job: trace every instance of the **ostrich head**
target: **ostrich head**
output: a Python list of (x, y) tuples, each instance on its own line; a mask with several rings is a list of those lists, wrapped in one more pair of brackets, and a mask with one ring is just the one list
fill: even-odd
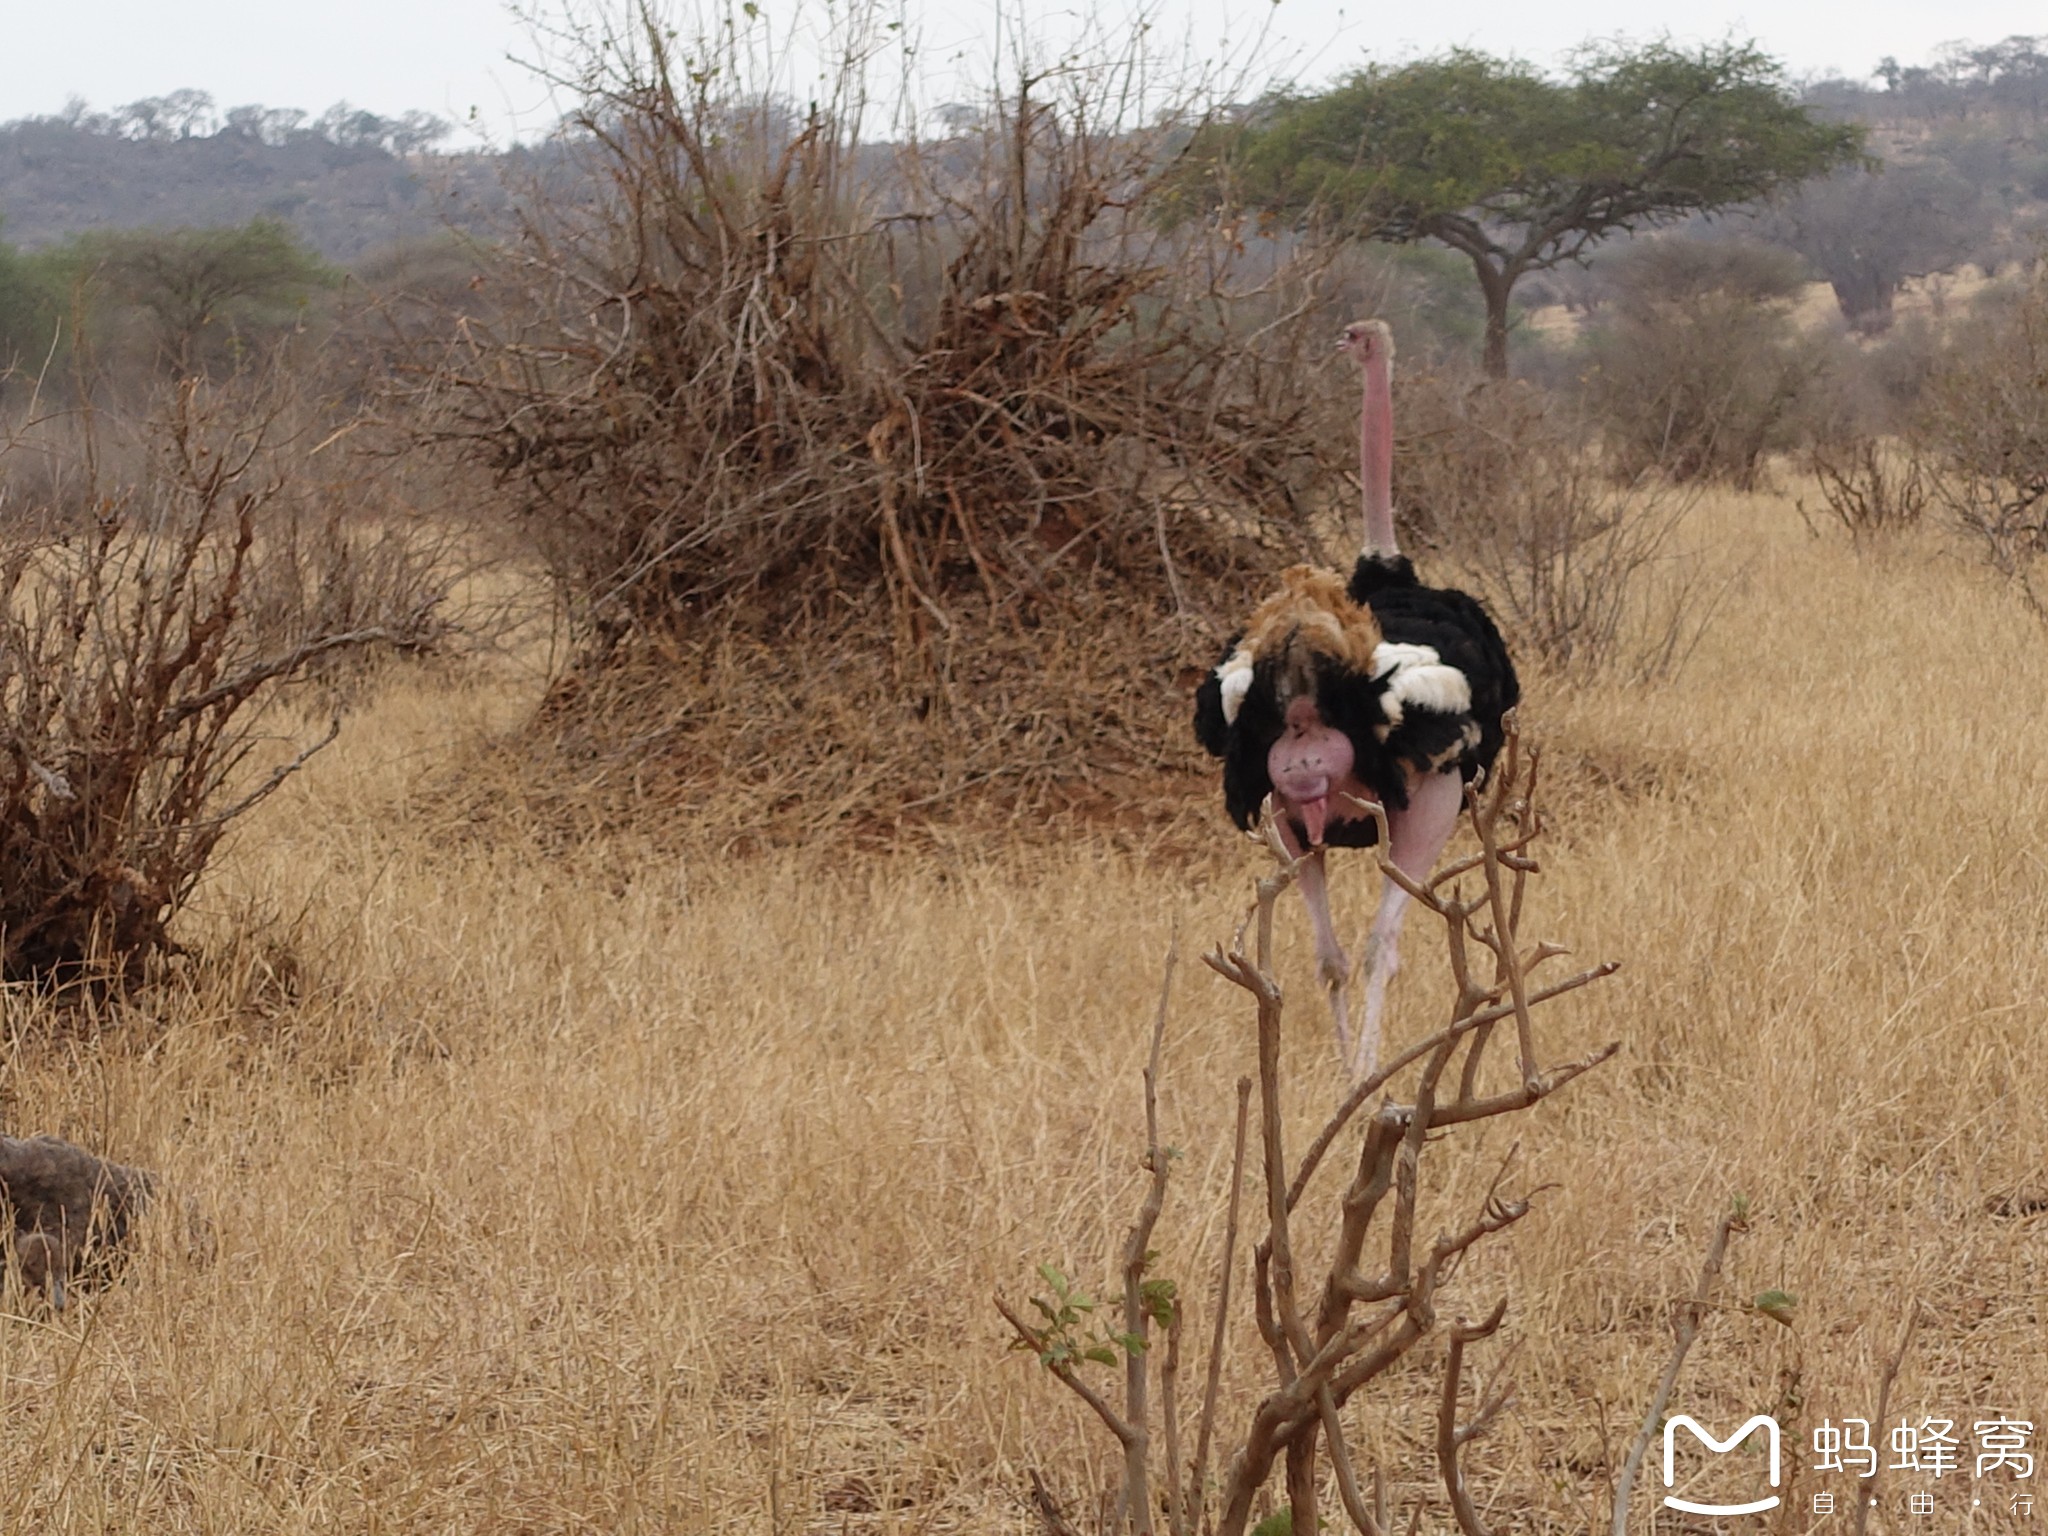
[(1386, 322), (1375, 318), (1351, 323), (1342, 332), (1337, 343), (1337, 350), (1350, 356), (1362, 366), (1375, 361), (1383, 361), (1390, 364), (1394, 355), (1394, 346), (1390, 328)]
[(1322, 844), (1326, 822), (1349, 815), (1350, 800), (1370, 794), (1355, 776), (1356, 750), (1350, 738), (1327, 717), (1323, 686), (1338, 678), (1370, 679), (1382, 633), (1371, 610), (1350, 600), (1338, 575), (1304, 565), (1283, 571), (1281, 589), (1255, 611), (1238, 651), (1224, 666), (1225, 718), (1234, 723), (1247, 696), (1255, 687), (1265, 694), (1252, 714), (1262, 722), (1267, 776), (1281, 813), (1301, 826), (1311, 847)]

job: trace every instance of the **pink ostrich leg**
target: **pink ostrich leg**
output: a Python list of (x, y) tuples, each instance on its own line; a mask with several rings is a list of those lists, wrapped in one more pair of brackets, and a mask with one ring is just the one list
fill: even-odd
[[(1268, 773), (1280, 813), (1276, 820), (1284, 849), (1297, 864), (1297, 878), (1310, 914), (1320, 975), (1333, 1016), (1341, 1060), (1349, 1060), (1354, 1050), (1349, 1028), (1348, 988), (1353, 970), (1338, 940), (1330, 908), (1322, 842), (1333, 810), (1341, 813), (1360, 786), (1351, 776), (1355, 761), (1354, 747), (1344, 734), (1323, 724), (1312, 697), (1295, 697), (1287, 707), (1284, 732), (1268, 752)], [(1306, 834), (1306, 846), (1294, 827), (1297, 816)]]
[(1355, 1049), (1349, 1029), (1349, 985), (1353, 973), (1351, 963), (1338, 939), (1332, 917), (1322, 848), (1304, 849), (1285, 815), (1276, 821), (1280, 839), (1290, 859), (1296, 862), (1296, 877), (1310, 915), (1320, 978), (1333, 1019), (1340, 1061), (1350, 1063)]
[[(1463, 778), (1454, 771), (1409, 776), (1407, 809), (1388, 814), (1389, 860), (1417, 884), (1426, 881), (1454, 831), (1464, 805)], [(1376, 1071), (1388, 985), (1398, 970), (1398, 938), (1411, 897), (1399, 884), (1388, 878), (1365, 948), (1366, 994), (1364, 1018), (1356, 1042), (1356, 1056), (1347, 1064), (1358, 1079)]]

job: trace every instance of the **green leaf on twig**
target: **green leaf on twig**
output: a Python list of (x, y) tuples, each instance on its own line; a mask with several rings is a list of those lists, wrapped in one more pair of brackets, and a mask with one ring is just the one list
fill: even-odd
[(1797, 1303), (1797, 1296), (1784, 1290), (1774, 1288), (1760, 1293), (1754, 1298), (1753, 1305), (1756, 1310), (1785, 1326), (1794, 1326)]
[(1172, 1279), (1161, 1278), (1144, 1281), (1140, 1286), (1141, 1305), (1154, 1322), (1162, 1328), (1170, 1327), (1177, 1307), (1177, 1285)]

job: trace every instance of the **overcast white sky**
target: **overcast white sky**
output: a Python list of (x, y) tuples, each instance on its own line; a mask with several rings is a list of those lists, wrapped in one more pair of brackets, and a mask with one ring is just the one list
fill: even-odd
[[(185, 87), (208, 91), (221, 107), (250, 102), (318, 111), (341, 99), (387, 116), (418, 107), (463, 123), (472, 116), (496, 139), (542, 133), (556, 115), (545, 90), (510, 57), (532, 55), (528, 33), (498, 0), (0, 0), (0, 120), (56, 112), (75, 94), (100, 109)], [(1798, 72), (1835, 71), (1862, 76), (1887, 53), (1915, 63), (1948, 40), (1993, 41), (2013, 33), (2048, 30), (2048, 9), (2030, 0), (1693, 0), (1645, 5), (1636, 0), (1437, 0), (1373, 6), (1353, 0), (1154, 0), (1155, 37), (1191, 47), (1202, 60), (1238, 49), (1265, 29), (1264, 74), (1324, 79), (1373, 55), (1397, 58), (1461, 43), (1546, 64), (1588, 38), (1673, 36), (1683, 42), (1751, 35)], [(1131, 0), (1001, 6), (993, 0), (896, 0), (920, 47), (935, 99), (945, 99), (944, 73), (986, 60), (1001, 12), (1049, 35), (1117, 15)], [(799, 0), (760, 0), (771, 20), (792, 13)]]

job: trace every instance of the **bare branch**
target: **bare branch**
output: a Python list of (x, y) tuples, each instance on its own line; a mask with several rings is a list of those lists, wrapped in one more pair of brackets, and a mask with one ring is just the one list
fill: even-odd
[[(1152, 1506), (1149, 1490), (1148, 1352), (1142, 1343), (1150, 1337), (1151, 1313), (1144, 1300), (1144, 1276), (1149, 1263), (1151, 1238), (1163, 1206), (1169, 1170), (1158, 1132), (1157, 1091), (1164, 1032), (1178, 952), (1177, 935), (1166, 959), (1144, 1080), (1147, 1145), (1144, 1163), (1150, 1177), (1140, 1209), (1123, 1248), (1124, 1324), (1127, 1335), (1141, 1342), (1135, 1347), (1126, 1347), (1126, 1394), (1125, 1421), (1133, 1433), (1125, 1442), (1126, 1462), (1124, 1498), (1135, 1536), (1151, 1536)], [(1184, 1536), (1176, 1523), (1175, 1536)]]
[(1317, 1402), (1323, 1425), (1324, 1438), (1329, 1447), (1341, 1501), (1347, 1515), (1362, 1536), (1382, 1536), (1383, 1526), (1375, 1511), (1367, 1509), (1356, 1479), (1338, 1410), (1329, 1388), (1325, 1385), (1317, 1392)]
[(1068, 1518), (1045, 1484), (1041, 1475), (1035, 1467), (1028, 1471), (1031, 1483), (1031, 1502), (1048, 1536), (1082, 1536), (1079, 1531)]
[[(1909, 1300), (1898, 1343), (1888, 1359), (1882, 1375), (1874, 1423), (1887, 1423), (1891, 1392), (1920, 1320), (1923, 1304), (1917, 1298)], [(1872, 1474), (1854, 1500), (1855, 1508), (1854, 1536), (1864, 1536), (1869, 1509), (1877, 1503), (1878, 1485), (1882, 1470), (1881, 1465)]]
[(1206, 1498), (1208, 1458), (1217, 1409), (1241, 1201), (1246, 1154), (1249, 1100), (1253, 1086), (1249, 1077), (1239, 1077), (1230, 1191), (1222, 1254), (1219, 1264), (1212, 1338), (1194, 1461), (1189, 1473), (1190, 1528), (1200, 1532)]
[(1718, 1279), (1730, 1236), (1747, 1229), (1743, 1218), (1734, 1211), (1720, 1219), (1708, 1248), (1691, 1298), (1673, 1306), (1674, 1346), (1615, 1486), (1611, 1528), (1612, 1536), (1626, 1536), (1629, 1499), (1636, 1474), (1664, 1416), (1672, 1392), (1686, 1356), (1697, 1337), (1713, 1285)]
[[(1488, 1026), (1513, 1014), (1513, 1004), (1501, 1004), (1482, 1010), (1415, 1045), (1354, 1087), (1313, 1141), (1289, 1190), (1289, 1208), (1298, 1203), (1327, 1150), (1363, 1104), (1403, 1069), (1433, 1052), (1445, 1041)], [(1529, 995), (1529, 1005), (1533, 1007), (1617, 972), (1619, 962), (1604, 962)], [(1530, 1103), (1526, 1088), (1499, 1100), (1479, 1101), (1487, 1105), (1500, 1105), (1487, 1113), (1498, 1113)], [(1620, 1048), (1618, 1041), (1584, 1062), (1579, 1071), (1590, 1069)], [(1455, 1108), (1437, 1115), (1438, 1123), (1457, 1123), (1446, 1117), (1459, 1113)], [(1553, 1078), (1539, 1098), (1569, 1080)], [(1477, 1115), (1459, 1115), (1459, 1119), (1482, 1117)], [(1232, 981), (1239, 978), (1225, 970)]]
[(1176, 1300), (1167, 1327), (1167, 1346), (1160, 1370), (1161, 1413), (1167, 1472), (1166, 1493), (1169, 1529), (1176, 1536), (1191, 1536), (1185, 1489), (1181, 1480), (1182, 1452), (1178, 1398), (1178, 1384), (1185, 1309)]
[(1492, 1336), (1504, 1319), (1507, 1303), (1504, 1297), (1485, 1321), (1477, 1325), (1456, 1324), (1451, 1331), (1437, 1431), (1437, 1451), (1440, 1473), (1462, 1536), (1490, 1536), (1472, 1502), (1458, 1459), (1459, 1449), (1482, 1432), (1512, 1399), (1508, 1392), (1484, 1393), (1472, 1423), (1461, 1428), (1456, 1420), (1465, 1345)]

